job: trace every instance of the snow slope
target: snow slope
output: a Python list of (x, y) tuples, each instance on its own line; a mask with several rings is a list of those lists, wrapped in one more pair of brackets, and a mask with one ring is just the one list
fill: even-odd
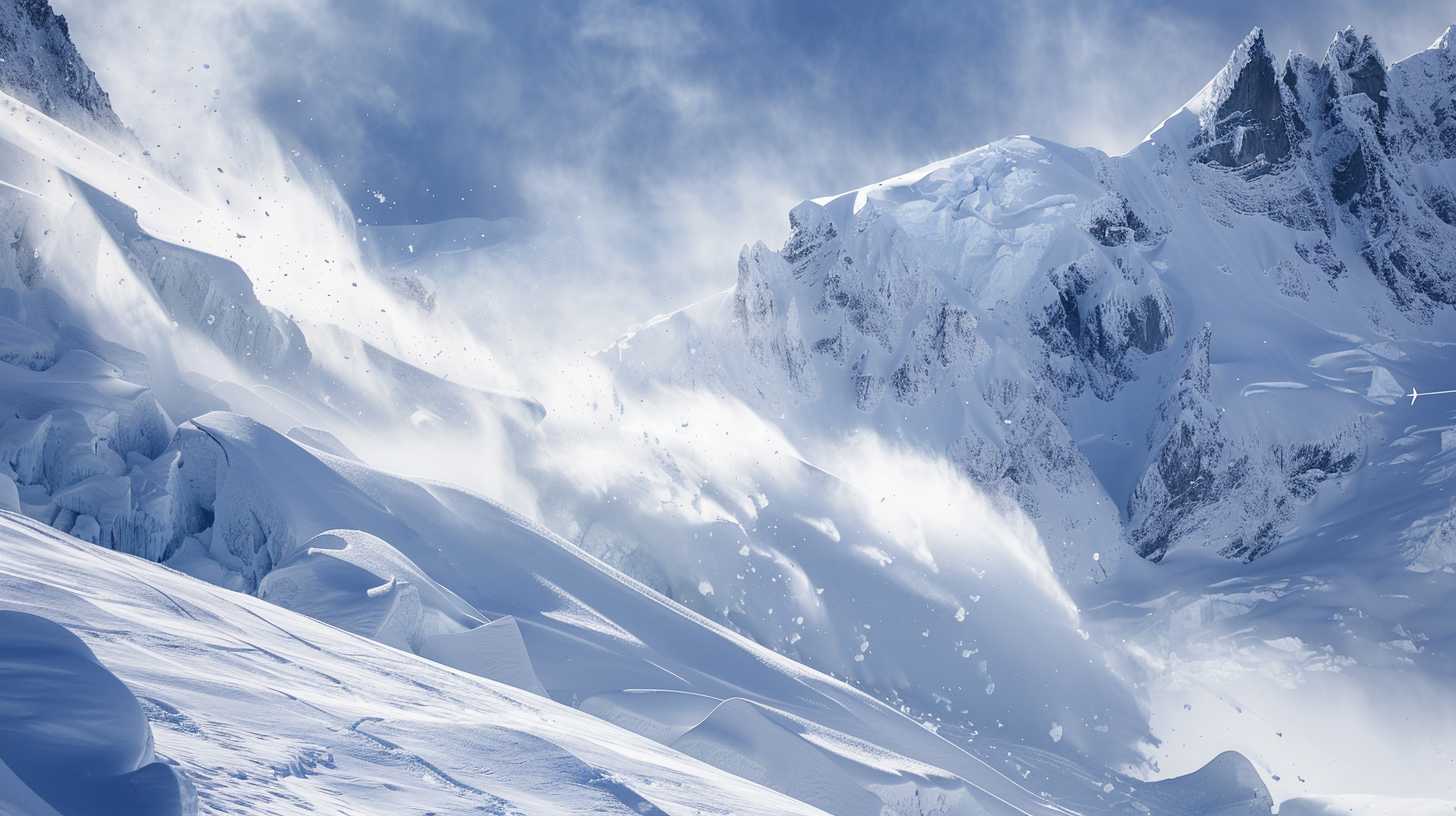
[[(401, 479), (365, 465), (347, 451), (371, 428), (459, 431), (490, 415), (528, 427), (541, 413), (528, 402), (462, 389), (402, 362), (341, 329), (295, 321), (259, 301), (242, 266), (187, 244), (187, 198), (51, 123), (14, 107), (11, 164), (25, 188), (56, 189), (54, 203), (14, 192), (10, 220), (23, 234), (43, 234), (58, 216), (69, 234), (32, 249), (20, 241), (13, 260), (14, 361), (1, 448), (17, 486), (17, 507), (32, 517), (105, 546), (165, 564), (226, 587), (263, 595), (327, 621), (493, 677), (510, 678), (571, 703), (634, 689), (753, 700), (896, 756), (887, 767), (924, 762), (937, 771), (882, 794), (912, 798), (923, 785), (963, 802), (1008, 800), (1025, 810), (1043, 807), (1033, 791), (917, 723), (952, 719), (955, 744), (974, 743), (976, 724), (1034, 735), (1043, 743), (1055, 723), (1070, 747), (1094, 752), (1105, 763), (1135, 761), (1147, 731), (1137, 701), (1078, 627), (1077, 614), (1020, 530), (1011, 525), (975, 538), (984, 551), (973, 563), (945, 562), (946, 578), (927, 583), (942, 568), (930, 553), (911, 554), (914, 573), (885, 584), (884, 560), (916, 544), (892, 541), (897, 519), (812, 507), (809, 499), (837, 482), (796, 459), (786, 462), (799, 509), (824, 530), (836, 529), (833, 514), (852, 536), (874, 524), (886, 547), (841, 548), (830, 534), (805, 545), (813, 583), (791, 560), (770, 558), (740, 605), (781, 610), (774, 645), (802, 644), (789, 651), (895, 702), (896, 709), (695, 619), (489, 502), (455, 489)], [(611, 656), (597, 671), (583, 676), (574, 663), (580, 650)], [(355, 531), (341, 552), (310, 540), (337, 530)], [(863, 497), (835, 488), (831, 504), (853, 508)], [(1056, 647), (1031, 653), (1016, 644), (1028, 636)], [(116, 323), (118, 303), (134, 304), (135, 321)], [(201, 359), (213, 365), (206, 377), (188, 371)], [(947, 587), (960, 579), (986, 585), (964, 591)], [(866, 776), (865, 791), (885, 772), (882, 763)], [(1025, 621), (1013, 631), (996, 623), (1002, 616)], [(487, 654), (505, 655), (512, 669), (488, 663)], [(711, 576), (728, 593), (732, 573)], [(154, 221), (176, 231), (158, 239)]]
[[(95, 813), (180, 814), (196, 812), (196, 794), (186, 776), (171, 765), (154, 760), (152, 731), (139, 701), (126, 686), (104, 667), (78, 637), (51, 621), (25, 612), (0, 611), (0, 702), (0, 769), (9, 780), (0, 793), (18, 813), (46, 813), (49, 806), (67, 814)], [(26, 795), (26, 790), (50, 804), (41, 805)]]
[[(12, 729), (18, 715), (58, 724), (82, 715), (92, 740), (113, 731), (90, 729), (111, 721), (131, 742), (74, 743), (63, 730), (50, 732), (60, 746), (40, 759), (64, 764), (71, 785), (86, 767), (70, 759), (92, 751), (97, 770), (132, 766), (153, 748), (146, 721), (150, 721), (157, 749), (195, 784), (201, 812), (452, 813), (491, 812), (806, 814), (820, 812), (538, 696), (432, 664), (254, 599), (66, 537), (26, 520), (6, 515), (0, 523), (7, 564), (0, 573), (0, 606), (7, 610), (6, 669), (62, 671), (65, 663), (35, 660), (11, 647), (28, 632), (78, 656), (76, 686), (46, 686), (43, 696), (17, 699), (17, 688), (7, 683), (0, 727)], [(56, 624), (80, 634), (107, 669), (87, 661), (87, 646)], [(34, 752), (43, 744), (28, 738), (5, 745)], [(52, 622), (29, 618), (18, 632), (19, 613), (40, 614)]]
[[(259, 302), (244, 269), (224, 258), (185, 245), (185, 229), (164, 242), (151, 233), (142, 214), (177, 226), (190, 203), (52, 123), (13, 107), (8, 164), (20, 188), (54, 190), (43, 199), (13, 190), (7, 214), (19, 237), (7, 267), (12, 344), (3, 380), (8, 417), (0, 431), (17, 509), (56, 528), (233, 589), (255, 592), (347, 629), (583, 707), (597, 697), (634, 693), (650, 714), (685, 692), (719, 703), (745, 698), (814, 728), (783, 727), (778, 741), (798, 752), (849, 763), (858, 803), (901, 803), (932, 795), (956, 808), (1043, 813), (1054, 807), (1028, 786), (861, 691), (811, 671), (695, 617), (492, 503), (458, 489), (400, 478), (363, 464), (336, 435), (371, 427), (459, 426), (476, 416), (482, 401), (335, 328), (298, 323)], [(1029, 678), (995, 696), (982, 679), (958, 693), (989, 702), (975, 716), (1044, 734), (1054, 717), (1064, 720), (1069, 745), (1101, 741), (1127, 757), (1145, 734), (1134, 698), (1110, 672), (1098, 669), (1078, 678), (1056, 669), (1061, 660), (1096, 666), (1097, 654), (1077, 630), (1075, 613), (1033, 554), (1009, 557), (1007, 567), (1035, 591), (986, 591), (986, 608), (1025, 616), (1040, 638), (1061, 644), (1064, 657), (1044, 659), (1017, 651), (1012, 636), (971, 642), (964, 633), (994, 633), (991, 616), (968, 619), (965, 604), (938, 591), (922, 619), (964, 632), (936, 661), (945, 683), (967, 663)], [(844, 672), (859, 662), (892, 668), (901, 642), (925, 649), (892, 631), (908, 620), (868, 590), (864, 612), (843, 620), (815, 612), (813, 587), (800, 585), (808, 638)], [(335, 374), (319, 361), (362, 358), (367, 376)], [(33, 246), (22, 236), (45, 234), (58, 219), (69, 237)], [(876, 653), (866, 636), (875, 624), (890, 637)], [(741, 766), (729, 750), (707, 754), (724, 765)], [(927, 693), (904, 711), (923, 713), (934, 699)], [(908, 673), (891, 668), (897, 686), (915, 689)], [(827, 548), (831, 577), (846, 556)], [(239, 407), (263, 421), (209, 409)], [(189, 372), (200, 360), (212, 365), (209, 377)], [(1016, 549), (1015, 537), (1005, 533), (993, 546)], [(1011, 612), (1045, 605), (1050, 615)], [(541, 416), (526, 404), (524, 426)], [(879, 583), (875, 566), (865, 587)]]
[[(454, 488), (410, 481), (365, 466), (335, 436), (364, 428), (467, 425), (481, 413), (500, 412), (501, 399), (445, 383), (337, 328), (301, 323), (260, 302), (247, 271), (228, 259), (227, 223), (145, 169), (125, 161), (14, 99), (6, 107), (7, 228), (16, 236), (5, 266), (9, 333), (3, 382), (5, 478), (15, 485), (11, 509), (106, 547), (166, 564), (222, 586), (260, 594), (351, 630), (574, 703), (599, 695), (645, 689), (665, 698), (683, 690), (725, 701), (745, 697), (815, 724), (822, 750), (838, 755), (860, 741), (875, 745), (875, 762), (863, 766), (861, 802), (915, 797), (923, 787), (967, 807), (1044, 811), (1052, 807), (1026, 788), (873, 698), (706, 623), (491, 503)], [(1071, 722), (1114, 719), (1125, 723), (1111, 739), (1125, 748), (1140, 735), (1136, 706), (1117, 682), (1108, 676), (1070, 702)], [(1091, 660), (1075, 631), (1075, 616), (1051, 583), (1029, 597), (1056, 610), (1044, 632)], [(883, 795), (871, 789), (887, 774), (905, 779)], [(263, 422), (211, 409), (229, 407), (255, 413)], [(517, 399), (523, 418), (527, 425), (541, 413)], [(1046, 671), (1035, 685), (1072, 685)], [(785, 729), (782, 741), (799, 746), (804, 735)], [(309, 451), (282, 434), (285, 429), (314, 447)], [(957, 612), (939, 602), (947, 620)]]
[[(90, 545), (13, 514), (0, 516), (0, 610), (25, 626), (7, 628), (7, 642), (43, 640), (78, 656), (86, 686), (46, 686), (38, 696), (9, 684), (0, 707), (0, 729), (71, 716), (65, 696), (86, 687), (82, 702), (115, 722), (131, 743), (109, 738), (100, 746), (81, 748), (63, 731), (46, 728), (58, 751), (124, 752), (117, 767), (136, 767), (135, 755), (150, 756), (153, 744), (136, 704), (151, 725), (161, 769), (177, 769), (195, 786), (199, 811), (398, 813), (539, 812), (712, 814), (819, 813), (813, 802), (836, 814), (901, 813), (1117, 813), (1144, 801), (1169, 813), (1208, 813), (1197, 804), (1212, 795), (1230, 802), (1267, 795), (1255, 776), (1232, 783), (1217, 765), (1185, 781), (1180, 794), (1059, 773), (1062, 785), (1074, 780), (1088, 806), (1069, 809), (1044, 803), (1004, 778), (990, 796), (950, 774), (739, 697), (714, 704), (659, 704), (646, 689), (626, 693), (637, 702), (582, 707), (607, 716), (600, 719), (504, 684), (458, 672), (241, 594), (223, 590), (176, 572)], [(679, 721), (682, 733), (654, 741), (610, 724), (632, 709), (657, 722)], [(593, 675), (622, 670), (605, 650), (576, 649), (572, 670)], [(7, 672), (54, 672), (66, 664), (7, 647)], [(88, 689), (100, 683), (119, 703)], [(41, 744), (28, 737), (14, 745), (33, 748)], [(21, 778), (36, 778), (28, 765)]]

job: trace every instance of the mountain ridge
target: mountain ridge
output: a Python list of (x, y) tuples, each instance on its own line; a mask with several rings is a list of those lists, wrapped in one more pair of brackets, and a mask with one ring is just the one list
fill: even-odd
[[(1288, 303), (1315, 320), (1327, 289), (1347, 307), (1366, 296), (1361, 271), (1381, 284), (1397, 313), (1359, 321), (1367, 335), (1379, 335), (1404, 322), (1417, 334), (1448, 317), (1455, 279), (1434, 261), (1456, 250), (1456, 228), (1440, 217), (1456, 142), (1443, 129), (1452, 94), (1450, 36), (1388, 69), (1371, 40), (1348, 28), (1338, 33), (1320, 63), (1295, 53), (1278, 65), (1255, 27), (1210, 82), (1138, 146), (1118, 157), (1027, 138), (1011, 138), (842, 195), (805, 201), (790, 212), (790, 237), (778, 253), (760, 244), (743, 250), (730, 310), (693, 328), (696, 353), (714, 342), (749, 361), (745, 374), (738, 362), (700, 366), (672, 348), (643, 350), (674, 321), (633, 334), (608, 354), (628, 384), (654, 380), (653, 366), (666, 370), (663, 381), (708, 381), (773, 411), (822, 403), (827, 388), (851, 392), (834, 398), (880, 423), (881, 405), (912, 411), (928, 399), (950, 408), (968, 383), (989, 416), (962, 418), (963, 429), (900, 431), (949, 457), (978, 483), (1004, 494), (1035, 516), (1050, 503), (1041, 486), (1057, 471), (1092, 465), (1067, 438), (1033, 456), (995, 427), (1036, 425), (1037, 410), (1020, 398), (999, 404), (992, 392), (1010, 386), (989, 361), (988, 351), (1021, 353), (1026, 374), (1009, 378), (1022, 393), (1045, 393), (1057, 425), (1096, 427), (1072, 406), (1085, 391), (1111, 405), (1131, 383), (1178, 376), (1170, 356), (1206, 323), (1213, 335), (1199, 342), (1219, 346), (1224, 322), (1211, 293), (1189, 296), (1189, 276), (1225, 275), (1244, 296)], [(1297, 453), (1267, 467), (1245, 503), (1249, 524), (1217, 548), (1234, 557), (1255, 558), (1273, 548), (1276, 528), (1290, 524), (1289, 505), (1355, 468), (1360, 411), (1345, 411), (1346, 419), (1317, 438), (1277, 440)], [(1108, 496), (1121, 508), (1135, 550), (1156, 560), (1168, 552), (1167, 525), (1191, 508), (1150, 498), (1153, 493), (1178, 494), (1188, 486), (1157, 480), (1238, 479), (1230, 469), (1245, 453), (1213, 470), (1171, 463), (1181, 452), (1163, 439), (1136, 494)], [(1207, 255), (1219, 254), (1220, 233), (1242, 233), (1257, 243), (1278, 240), (1285, 246), (1221, 263), (1174, 257), (1212, 233)], [(1007, 308), (1032, 326), (1031, 338), (1006, 329)], [(1145, 397), (1145, 415), (1172, 395)], [(1214, 431), (1222, 403), (1201, 424)]]

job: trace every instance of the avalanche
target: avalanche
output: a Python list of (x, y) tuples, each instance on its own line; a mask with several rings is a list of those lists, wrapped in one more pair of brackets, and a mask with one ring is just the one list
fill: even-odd
[(282, 280), (306, 252), (254, 239), (259, 221), (189, 195), (137, 145), (44, 1), (0, 9), (0, 458), (0, 806), (21, 814), (252, 812), (428, 813), (1243, 814), (1449, 810), (1456, 712), (1451, 699), (1452, 425), (1438, 401), (1404, 404), (1405, 388), (1443, 380), (1456, 284), (1444, 268), (1456, 254), (1453, 36), (1389, 66), (1369, 39), (1344, 30), (1323, 57), (1275, 60), (1257, 29), (1195, 98), (1122, 157), (1021, 136), (792, 210), (786, 246), (744, 248), (732, 289), (631, 331), (538, 400), (433, 374), (421, 350), (471, 324), (431, 278), (433, 257), (471, 258), (519, 239), (524, 225), (468, 220), (329, 235), (304, 284)]

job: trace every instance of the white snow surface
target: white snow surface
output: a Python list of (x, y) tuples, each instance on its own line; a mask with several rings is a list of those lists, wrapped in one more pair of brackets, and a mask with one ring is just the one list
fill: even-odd
[[(241, 594), (220, 589), (157, 566), (103, 550), (10, 515), (0, 520), (6, 564), (0, 571), (0, 608), (45, 616), (52, 639), (90, 648), (127, 686), (111, 680), (107, 691), (130, 703), (133, 720), (120, 729), (127, 710), (90, 690), (70, 693), (92, 710), (81, 732), (99, 743), (110, 720), (133, 742), (106, 739), (104, 745), (65, 743), (65, 750), (124, 768), (152, 750), (148, 722), (158, 751), (194, 783), (202, 813), (477, 813), (481, 810), (530, 813), (807, 814), (823, 812), (722, 772), (655, 743), (529, 693), (439, 666)], [(64, 700), (70, 690), (49, 688), (25, 715), (43, 722), (65, 723), (72, 713), (47, 703)], [(73, 783), (87, 768), (51, 751), (43, 757), (64, 763)], [(6, 629), (5, 667), (24, 654), (10, 650), (14, 630)], [(6, 741), (8, 746), (37, 748), (43, 743)], [(0, 699), (9, 704), (15, 688), (7, 683)], [(2, 728), (14, 722), (7, 706)], [(106, 669), (92, 668), (98, 685)], [(82, 635), (85, 646), (60, 625)]]

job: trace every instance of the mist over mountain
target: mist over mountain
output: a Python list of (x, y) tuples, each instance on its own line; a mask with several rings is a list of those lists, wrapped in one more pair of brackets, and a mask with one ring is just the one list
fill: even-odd
[[(649, 178), (579, 194), (603, 215), (595, 226), (483, 209), (391, 222), (387, 187), (371, 188), (367, 207), (324, 157), (302, 153), (285, 127), (208, 101), (197, 140), (157, 141), (158, 106), (132, 126), (71, 38), (85, 7), (59, 17), (44, 0), (17, 0), (0, 9), (0, 710), (0, 811), (39, 816), (120, 813), (1264, 814), (1445, 813), (1454, 806), (1456, 508), (1447, 490), (1456, 442), (1448, 358), (1456, 330), (1456, 25), (1414, 55), (1391, 60), (1368, 33), (1343, 27), (1320, 53), (1281, 55), (1263, 28), (1250, 29), (1207, 83), (1123, 153), (1018, 135), (787, 210), (786, 235), (716, 260), (727, 287), (575, 352), (622, 312), (585, 273), (657, 259), (619, 283), (627, 291), (667, 270), (717, 203), (663, 191), (658, 206), (685, 212), (676, 223), (626, 208)], [(593, 9), (593, 41), (644, 56), (618, 9)], [(249, 26), (270, 31), (297, 11), (255, 6)], [(176, 65), (206, 98), (212, 62)], [(473, 11), (427, 17), (472, 31)], [(725, 186), (724, 201), (755, 188), (746, 176)], [(616, 243), (621, 252), (597, 267), (590, 251)], [(523, 115), (517, 139), (548, 129)], [(642, 220), (662, 243), (644, 255)]]

